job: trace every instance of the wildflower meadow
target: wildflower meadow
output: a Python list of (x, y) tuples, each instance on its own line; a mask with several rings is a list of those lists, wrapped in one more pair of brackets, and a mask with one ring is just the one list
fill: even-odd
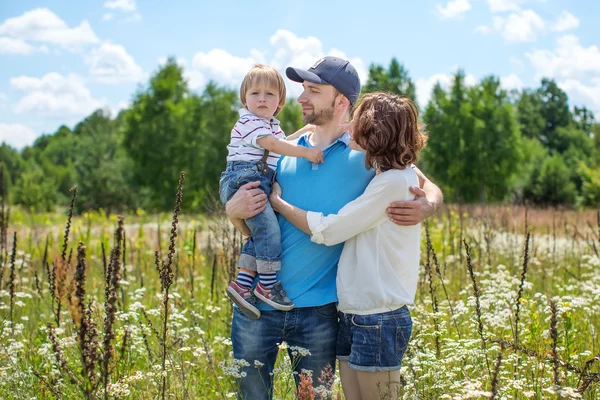
[[(232, 306), (223, 290), (234, 272), (243, 238), (234, 231), (218, 206), (203, 215), (189, 214), (180, 208), (185, 191), (185, 175), (181, 173), (178, 188), (173, 188), (173, 215), (146, 215), (142, 210), (122, 216), (108, 215), (102, 211), (72, 215), (78, 199), (78, 188), (71, 189), (71, 207), (60, 213), (37, 213), (0, 204), (0, 313), (3, 319), (0, 334), (0, 399), (224, 399), (237, 397), (237, 384), (251, 368), (266, 368), (257, 360), (233, 360), (230, 333)], [(474, 207), (447, 206), (423, 225), (419, 290), (415, 303), (410, 309), (415, 324), (401, 372), (402, 399), (600, 399), (600, 213), (593, 211), (538, 210), (507, 206)], [(300, 371), (297, 390), (290, 358), (310, 357), (310, 349), (294, 348), (283, 342), (273, 377), (276, 399), (344, 399), (338, 375), (318, 376), (310, 371)]]

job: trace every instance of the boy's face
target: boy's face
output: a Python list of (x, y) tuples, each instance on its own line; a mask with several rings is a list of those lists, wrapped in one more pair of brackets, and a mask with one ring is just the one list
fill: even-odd
[(276, 112), (280, 101), (278, 91), (274, 88), (260, 83), (250, 85), (246, 93), (246, 100), (245, 107), (252, 113), (262, 118), (271, 119)]

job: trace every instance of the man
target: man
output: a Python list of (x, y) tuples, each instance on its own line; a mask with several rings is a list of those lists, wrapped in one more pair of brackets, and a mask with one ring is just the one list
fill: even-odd
[[(264, 400), (272, 397), (272, 372), (280, 343), (287, 342), (289, 346), (307, 349), (311, 354), (303, 356), (288, 349), (293, 368), (300, 374), (304, 370), (311, 370), (314, 386), (331, 384), (331, 380), (318, 381), (323, 371), (335, 371), (335, 348), (338, 330), (336, 286), (337, 265), (343, 245), (329, 247), (311, 242), (311, 238), (279, 215), (282, 243), (282, 267), (279, 278), (296, 307), (290, 311), (278, 311), (258, 302), (263, 316), (255, 321), (235, 309), (232, 324), (232, 337), (234, 357), (248, 361), (251, 365), (245, 369), (247, 376), (241, 379), (239, 398), (250, 400)], [(287, 157), (280, 160), (277, 179), (282, 188), (284, 199), (303, 209), (319, 211), (325, 214), (336, 213), (346, 204), (361, 195), (374, 175), (374, 171), (365, 169), (364, 154), (349, 149), (350, 136), (343, 127), (347, 125), (352, 107), (360, 94), (360, 82), (357, 72), (349, 62), (335, 57), (323, 57), (308, 70), (288, 68), (286, 74), (288, 78), (303, 85), (304, 90), (297, 101), (302, 105), (303, 121), (316, 126), (314, 132), (298, 138), (298, 145), (322, 149), (325, 158), (323, 164), (313, 164), (303, 159)], [(395, 223), (402, 225), (415, 225), (434, 213), (442, 202), (442, 192), (416, 168), (421, 188), (410, 188), (416, 195), (415, 201), (394, 203), (388, 209), (388, 213)], [(243, 221), (262, 211), (266, 207), (267, 197), (257, 187), (259, 182), (246, 184), (231, 198), (226, 207), (228, 216), (239, 230), (246, 234), (248, 230)]]

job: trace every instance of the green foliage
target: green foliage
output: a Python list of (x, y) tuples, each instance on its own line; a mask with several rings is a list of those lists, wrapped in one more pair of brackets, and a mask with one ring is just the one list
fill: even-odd
[(77, 125), (75, 131), (79, 137), (77, 143), (74, 162), (79, 190), (81, 209), (98, 209), (103, 208), (109, 215), (113, 212), (135, 207), (132, 177), (130, 172), (131, 162), (121, 145), (122, 135), (122, 128), (118, 126), (117, 121), (112, 121), (109, 115), (102, 110), (98, 110)]
[(5, 193), (7, 193), (7, 200), (10, 201), (12, 196), (12, 188), (13, 184), (20, 176), (24, 171), (26, 167), (26, 163), (20, 154), (16, 150), (4, 143), (0, 144), (0, 164), (3, 168), (3, 181)]
[(55, 183), (53, 179), (46, 176), (41, 168), (34, 163), (29, 163), (24, 171), (19, 177), (16, 182), (14, 190), (14, 199), (16, 203), (24, 205), (28, 209), (35, 211), (51, 211), (56, 201)]
[(476, 202), (501, 201), (508, 197), (511, 192), (521, 155), (520, 146), (521, 139), (514, 113), (505, 91), (500, 88), (499, 79), (492, 77), (484, 78), (479, 85), (469, 88), (465, 86), (464, 74), (461, 70), (455, 76), (451, 90), (447, 94), (438, 84), (434, 89), (432, 100), (423, 115), (430, 136), (425, 157), (427, 170), (434, 177), (442, 182), (447, 197), (454, 201)]
[[(236, 88), (226, 88), (209, 81), (202, 93), (193, 92), (188, 87), (183, 69), (174, 59), (168, 59), (132, 97), (132, 106), (113, 118), (104, 110), (97, 110), (72, 128), (60, 126), (56, 132), (39, 137), (33, 144), (19, 152), (5, 144), (0, 145), (0, 163), (3, 167), (9, 202), (45, 209), (68, 205), (70, 188), (76, 184), (80, 187), (77, 211), (103, 208), (108, 214), (141, 208), (156, 211), (171, 209), (173, 205), (171, 194), (180, 171), (186, 171), (184, 209), (203, 212), (217, 192), (219, 177), (225, 166), (231, 127), (235, 122), (240, 105)], [(480, 202), (523, 201), (536, 204), (596, 204), (597, 170), (600, 165), (600, 127), (591, 111), (585, 107), (570, 108), (567, 96), (552, 79), (541, 79), (540, 87), (505, 93), (496, 77), (486, 77), (472, 87), (466, 86), (464, 73), (459, 70), (448, 90), (436, 84), (422, 116), (429, 136), (428, 145), (419, 161), (420, 168), (442, 188), (447, 202)], [(415, 100), (415, 85), (404, 66), (393, 57), (388, 66), (372, 64), (362, 92), (385, 91), (406, 96)], [(278, 118), (284, 131), (290, 135), (303, 126), (301, 108), (295, 99), (288, 99)], [(41, 184), (34, 187), (33, 181), (41, 177)]]
[(545, 158), (537, 171), (532, 174), (532, 180), (529, 192), (526, 197), (536, 204), (555, 206), (561, 204), (573, 204), (576, 199), (576, 188), (571, 179), (571, 172), (560, 155), (556, 154)]
[(393, 57), (387, 70), (381, 65), (373, 64), (369, 67), (369, 77), (361, 92), (366, 93), (380, 91), (389, 92), (407, 97), (416, 102), (416, 91), (415, 86), (404, 66), (398, 62), (396, 58)]
[(282, 109), (277, 118), (281, 123), (281, 127), (287, 136), (292, 134), (305, 125), (302, 119), (302, 108), (300, 104), (294, 99), (288, 99), (285, 105)]
[(600, 207), (600, 165), (588, 166), (583, 162), (579, 162), (579, 169), (582, 179), (582, 188), (581, 192), (582, 196), (583, 204), (587, 206), (596, 207)]
[(226, 147), (229, 141), (231, 128), (237, 117), (238, 102), (236, 92), (218, 87), (213, 83), (209, 83), (201, 96), (192, 93), (188, 88), (181, 67), (171, 58), (150, 80), (149, 87), (139, 92), (134, 99), (132, 107), (125, 116), (124, 147), (133, 162), (132, 168), (134, 179), (146, 194), (143, 200), (143, 207), (153, 209), (167, 209), (173, 207), (172, 196), (173, 184), (182, 169), (187, 172), (185, 208), (201, 210), (208, 193), (214, 193), (218, 187), (218, 178), (225, 166), (227, 152)]

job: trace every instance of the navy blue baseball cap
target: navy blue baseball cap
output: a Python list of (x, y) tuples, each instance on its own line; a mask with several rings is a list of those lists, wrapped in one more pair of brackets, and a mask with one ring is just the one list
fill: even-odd
[(360, 80), (356, 70), (347, 60), (335, 57), (328, 56), (320, 59), (311, 67), (307, 70), (289, 67), (286, 70), (286, 75), (290, 80), (301, 83), (305, 81), (318, 84), (325, 84), (333, 86), (349, 100), (352, 105), (355, 104), (359, 96), (361, 88)]

